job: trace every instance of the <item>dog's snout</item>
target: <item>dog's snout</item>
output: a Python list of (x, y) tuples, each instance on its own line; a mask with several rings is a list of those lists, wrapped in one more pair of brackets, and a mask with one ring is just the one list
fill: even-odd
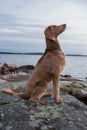
[(66, 27), (66, 24), (63, 24), (64, 27)]

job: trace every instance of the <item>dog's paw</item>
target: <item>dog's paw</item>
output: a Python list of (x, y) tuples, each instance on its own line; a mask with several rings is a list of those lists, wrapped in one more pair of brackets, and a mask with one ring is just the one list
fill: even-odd
[(41, 104), (43, 105), (47, 105), (48, 103), (49, 102), (45, 100), (41, 100)]
[(61, 99), (63, 98), (60, 98), (57, 100), (56, 101), (57, 104), (61, 104), (63, 100)]
[(29, 101), (30, 102), (34, 102), (39, 103), (43, 105), (47, 105), (49, 103), (45, 100), (42, 100), (30, 98)]
[(20, 98), (19, 94), (17, 93), (13, 93), (12, 96), (16, 98)]

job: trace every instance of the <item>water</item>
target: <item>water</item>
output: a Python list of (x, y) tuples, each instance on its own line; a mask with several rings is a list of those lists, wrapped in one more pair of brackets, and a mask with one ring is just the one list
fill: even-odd
[[(87, 57), (79, 56), (66, 56), (66, 65), (64, 70), (62, 74), (66, 74), (73, 75), (71, 76), (81, 79), (85, 79), (83, 78), (87, 77)], [(9, 54), (0, 54), (0, 64), (1, 62), (0, 66), (4, 63), (6, 62), (15, 63), (18, 65), (16, 66), (27, 65), (35, 65), (40, 57), (42, 56), (40, 55), (23, 55), (13, 54), (15, 55)]]
[(66, 63), (65, 70), (64, 68), (63, 74), (69, 74), (73, 76), (74, 77), (81, 79), (83, 79), (87, 77), (87, 57), (83, 56), (66, 56)]

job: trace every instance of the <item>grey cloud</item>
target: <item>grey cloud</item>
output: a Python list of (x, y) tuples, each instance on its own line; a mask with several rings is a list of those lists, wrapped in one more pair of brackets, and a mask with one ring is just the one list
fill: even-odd
[(13, 18), (13, 16), (9, 14), (4, 13), (0, 13), (0, 22), (3, 21), (4, 22), (5, 21), (9, 22), (11, 18), (12, 20)]
[[(31, 0), (14, 0), (16, 1), (8, 0), (2, 0), (4, 1), (0, 1), (0, 46), (4, 44), (5, 46), (9, 45), (9, 49), (12, 42), (13, 45), (14, 43), (14, 48), (19, 44), (22, 49), (24, 44), (24, 49), (26, 43), (26, 48), (27, 50), (27, 45), (31, 46), (33, 48), (37, 46), (37, 48), (40, 48), (42, 44), (40, 46), (40, 43), (42, 43), (45, 41), (44, 36), (44, 29), (50, 24), (60, 23), (65, 21), (68, 25), (66, 31), (60, 37), (60, 42), (65, 43), (66, 43), (67, 46), (74, 44), (74, 45), (78, 43), (78, 44), (82, 44), (84, 41), (84, 44), (87, 44), (87, 43), (85, 43), (87, 40), (86, 35), (86, 27), (82, 25), (85, 25), (87, 21), (86, 10), (87, 0), (66, 0), (68, 1), (62, 0), (64, 1), (57, 0), (53, 1), (47, 0), (48, 1), (35, 0), (29, 1)], [(85, 32), (82, 31), (85, 29)], [(34, 44), (37, 43), (39, 44)], [(50, 7), (49, 5), (50, 3)]]
[(9, 22), (10, 21), (8, 20), (13, 18), (13, 16), (3, 13), (0, 13), (0, 22), (4, 22), (5, 21)]

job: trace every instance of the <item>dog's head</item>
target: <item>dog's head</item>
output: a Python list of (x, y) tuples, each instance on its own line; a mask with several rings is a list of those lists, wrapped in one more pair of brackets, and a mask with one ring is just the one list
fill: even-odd
[(65, 30), (66, 26), (66, 24), (62, 24), (64, 25), (55, 26), (57, 25), (52, 25), (47, 27), (44, 32), (46, 37), (50, 39), (55, 40), (59, 34), (60, 34)]

